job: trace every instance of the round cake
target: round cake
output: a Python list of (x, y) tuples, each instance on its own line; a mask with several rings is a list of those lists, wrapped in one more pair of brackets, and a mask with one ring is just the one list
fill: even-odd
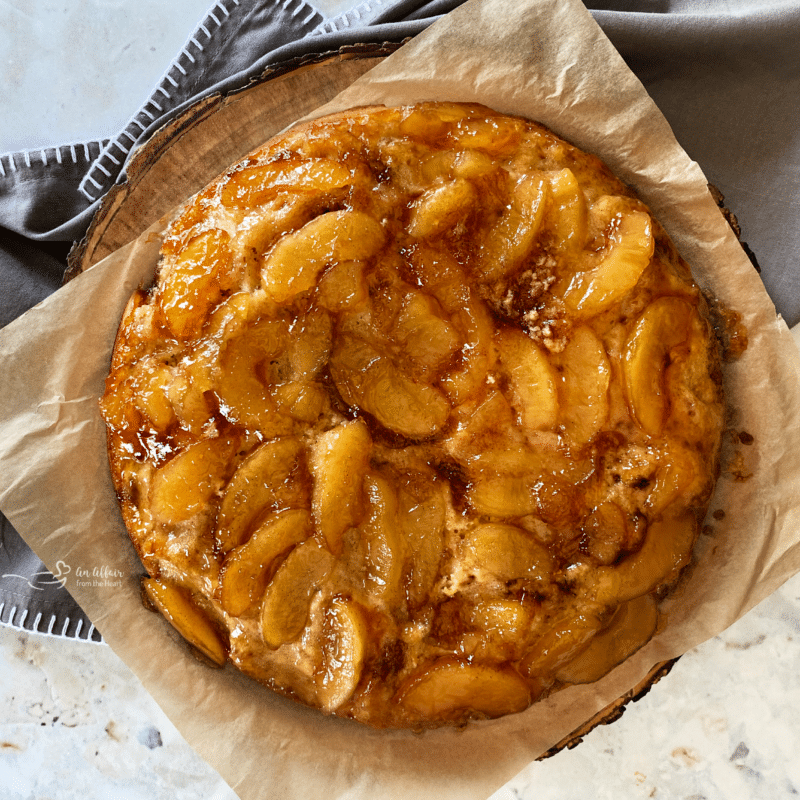
[(407, 107), (355, 109), (306, 123), (269, 141), (194, 197), (167, 228), (154, 285), (133, 295), (121, 322), (101, 410), (107, 424), (110, 464), (125, 523), (144, 566), (143, 595), (207, 660), (231, 664), (276, 691), (329, 713), (378, 727), (424, 728), (516, 713), (555, 690), (602, 677), (651, 638), (660, 625), (659, 604), (688, 563), (716, 479), (724, 412), (718, 350), (703, 296), (686, 265), (646, 206), (601, 163), (536, 123), (475, 105), (426, 103)]

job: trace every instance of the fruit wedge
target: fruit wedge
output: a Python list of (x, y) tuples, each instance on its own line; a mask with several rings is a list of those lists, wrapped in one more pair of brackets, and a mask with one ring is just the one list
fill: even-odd
[(328, 159), (310, 159), (303, 161), (296, 158), (290, 159), (283, 159), (243, 168), (233, 172), (224, 185), (221, 195), (221, 201), (224, 206), (250, 208), (257, 204), (265, 202), (280, 191), (310, 191), (325, 192), (348, 185), (351, 181), (351, 174), (345, 165)]
[(198, 235), (183, 249), (162, 280), (157, 302), (166, 325), (174, 337), (184, 339), (196, 336), (200, 331), (209, 313), (222, 300), (223, 292), (233, 287), (232, 260), (229, 244), (229, 235), (224, 231), (212, 229)]
[(181, 635), (185, 639), (216, 664), (221, 665), (227, 660), (226, 648), (216, 627), (209, 618), (193, 601), (188, 591), (172, 583), (151, 578), (143, 578), (142, 588), (146, 597)]
[(367, 470), (372, 441), (366, 424), (361, 419), (341, 424), (319, 436), (311, 448), (309, 455), (309, 468), (313, 478), (312, 499), (312, 510), (317, 529), (332, 553), (337, 556), (341, 553), (342, 537), (345, 531), (359, 522), (364, 510), (365, 501), (362, 489), (362, 482)]
[(521, 711), (529, 705), (531, 698), (527, 682), (518, 674), (510, 670), (482, 664), (469, 663), (455, 659), (443, 659), (409, 680), (399, 694), (399, 701), (410, 714), (426, 719), (445, 719), (463, 715), (464, 712), (491, 718)]
[(325, 213), (305, 225), (299, 230), (283, 237), (268, 256), (262, 270), (263, 285), (269, 298), (277, 302), (284, 302), (312, 288), (325, 267), (339, 262), (365, 260), (377, 254), (385, 240), (384, 230), (374, 218), (362, 212), (344, 210)]
[(400, 601), (404, 551), (398, 523), (398, 505), (396, 493), (391, 483), (384, 477), (372, 474), (364, 480), (364, 488), (369, 504), (369, 516), (360, 529), (366, 555), (365, 586), (368, 596), (381, 606), (391, 608), (397, 606)]
[(318, 697), (321, 707), (329, 713), (338, 708), (350, 698), (358, 685), (362, 671), (368, 643), (368, 632), (362, 609), (354, 600), (336, 595), (329, 603), (324, 613), (322, 648), (322, 670), (317, 676)]
[(293, 550), (279, 568), (266, 590), (261, 611), (261, 628), (264, 641), (268, 647), (275, 649), (298, 638), (307, 624), (311, 600), (329, 574), (334, 564), (334, 557), (314, 539), (308, 539)]
[(240, 616), (246, 612), (263, 596), (271, 569), (277, 558), (309, 537), (312, 530), (310, 513), (304, 510), (290, 509), (269, 516), (254, 532), (247, 542), (231, 551), (225, 561), (220, 576), (219, 599), (225, 611), (234, 616)]
[(666, 297), (657, 300), (648, 307), (637, 321), (625, 345), (623, 360), (624, 384), (630, 409), (634, 417), (645, 432), (653, 436), (660, 435), (669, 410), (669, 398), (664, 387), (664, 377), (671, 352), (682, 345), (690, 336), (693, 311), (688, 302), (676, 297)]
[(412, 204), (408, 232), (412, 237), (421, 238), (440, 236), (459, 222), (464, 220), (478, 199), (472, 182), (465, 180), (454, 180), (428, 189)]
[(260, 445), (241, 463), (225, 489), (217, 516), (216, 541), (219, 552), (225, 553), (242, 544), (250, 534), (258, 516), (269, 507), (299, 508), (308, 506), (307, 494), (302, 481), (291, 480), (293, 475), (299, 467), (298, 463), (302, 450), (301, 442), (293, 437), (284, 437)]
[(542, 349), (520, 330), (513, 328), (507, 328), (498, 333), (498, 344), (502, 366), (508, 376), (511, 393), (511, 402), (519, 417), (521, 424), (530, 431), (552, 428), (557, 420), (559, 407), (555, 372)]
[(351, 406), (362, 409), (376, 418), (379, 423), (391, 431), (415, 439), (426, 438), (436, 433), (446, 423), (451, 407), (440, 390), (428, 383), (411, 379), (398, 369), (391, 359), (366, 340), (352, 335), (342, 334), (336, 340), (330, 364), (331, 375), (343, 399)]
[(621, 605), (607, 627), (592, 638), (587, 648), (571, 661), (559, 668), (555, 675), (558, 680), (573, 684), (581, 684), (593, 682), (601, 678), (647, 643), (655, 631), (658, 621), (658, 612), (656, 602), (652, 595), (645, 595)]
[(567, 308), (574, 313), (585, 317), (600, 313), (614, 304), (635, 287), (653, 255), (654, 243), (651, 218), (645, 211), (631, 211), (617, 215), (611, 223), (607, 249), (601, 261), (592, 269), (576, 273), (569, 285), (564, 297)]
[(515, 526), (503, 524), (483, 524), (475, 527), (466, 534), (462, 544), (464, 565), (465, 569), (478, 574), (485, 571), (502, 583), (522, 578), (538, 581), (548, 581), (552, 568), (552, 560), (547, 550), (537, 543), (529, 533)]
[(585, 196), (573, 172), (567, 168), (547, 175), (551, 200), (548, 212), (555, 250), (562, 253), (575, 253), (583, 248), (587, 235), (587, 208)]
[(533, 248), (541, 227), (548, 199), (548, 183), (542, 173), (535, 173), (521, 178), (514, 187), (509, 205), (495, 226), (490, 229), (480, 249), (478, 268), (487, 280), (496, 280), (511, 272), (523, 261)]
[(223, 485), (229, 459), (238, 445), (238, 437), (219, 437), (199, 441), (179, 453), (155, 472), (150, 487), (150, 508), (157, 520), (171, 525), (185, 521), (204, 510), (213, 496)]
[(587, 326), (581, 326), (573, 331), (563, 352), (559, 355), (558, 362), (560, 367), (559, 400), (560, 413), (559, 420), (564, 427), (564, 431), (573, 443), (580, 446), (591, 440), (594, 435), (600, 431), (608, 418), (609, 408), (608, 392), (611, 378), (611, 369), (604, 345), (597, 335)]

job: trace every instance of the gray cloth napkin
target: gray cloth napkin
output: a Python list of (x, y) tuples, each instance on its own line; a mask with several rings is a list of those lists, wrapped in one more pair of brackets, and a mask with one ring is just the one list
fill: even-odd
[[(659, 106), (685, 149), (726, 197), (726, 205), (737, 213), (745, 239), (756, 254), (767, 290), (790, 326), (800, 322), (800, 2), (761, 0), (590, 0), (586, 5)], [(400, 41), (417, 33), (463, 0), (366, 0), (339, 17), (328, 19), (302, 0), (219, 0), (210, 10), (146, 102), (114, 139), (0, 155), (0, 327), (59, 287), (70, 243), (83, 235), (103, 195), (115, 183), (123, 180), (130, 151), (201, 96), (238, 89), (267, 68), (358, 43)], [(0, 517), (0, 622), (45, 632), (99, 640), (99, 634), (60, 583), (70, 566), (60, 562), (53, 577), (4, 518)]]

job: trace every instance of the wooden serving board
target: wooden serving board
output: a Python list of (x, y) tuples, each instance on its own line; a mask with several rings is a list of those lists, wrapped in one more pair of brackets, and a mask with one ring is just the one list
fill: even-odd
[(83, 240), (74, 246), (69, 256), (65, 282), (136, 238), (152, 224), (200, 190), (226, 169), (295, 121), (331, 99), (387, 55), (402, 45), (395, 43), (349, 46), (340, 51), (291, 61), (271, 68), (245, 86), (224, 95), (216, 94), (200, 100), (159, 130), (135, 152), (126, 169), (126, 180), (112, 188), (103, 199)]
[[(401, 45), (394, 43), (351, 46), (337, 52), (296, 60), (271, 68), (245, 86), (224, 95), (216, 94), (200, 100), (155, 133), (152, 138), (136, 150), (127, 168), (126, 181), (112, 188), (101, 202), (84, 239), (72, 247), (65, 282), (89, 268), (122, 246), (134, 240), (151, 225), (199, 191), (230, 166), (279, 132), (332, 98)], [(627, 704), (644, 696), (652, 686), (668, 673), (677, 658), (654, 666), (643, 680), (540, 756), (541, 760), (578, 745), (589, 732), (599, 725), (612, 723), (621, 716)]]

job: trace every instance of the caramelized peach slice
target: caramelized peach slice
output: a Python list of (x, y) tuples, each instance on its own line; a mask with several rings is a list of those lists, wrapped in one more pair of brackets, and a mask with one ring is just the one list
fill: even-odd
[(602, 602), (607, 598), (617, 602), (629, 600), (651, 592), (660, 585), (676, 578), (682, 568), (689, 563), (698, 528), (697, 521), (692, 513), (685, 513), (678, 517), (666, 517), (649, 525), (643, 545), (635, 555), (630, 556), (617, 566), (600, 568), (593, 580), (596, 587), (596, 596)]
[(696, 478), (701, 474), (697, 456), (689, 450), (678, 446), (673, 446), (668, 448), (656, 471), (656, 480), (647, 498), (645, 505), (645, 510), (651, 518), (656, 518), (681, 496), (688, 500), (691, 498), (690, 489)]
[[(446, 373), (440, 380), (440, 384), (450, 403), (455, 406), (465, 402), (480, 391), (494, 362), (492, 347), (493, 324), (489, 311), (482, 302), (471, 298), (459, 303), (461, 307), (453, 310), (451, 321), (464, 343), (457, 355), (460, 359), (460, 365)], [(453, 299), (458, 302), (458, 295)]]
[(560, 373), (560, 420), (566, 433), (575, 444), (582, 445), (589, 441), (603, 426), (608, 418), (609, 408), (608, 392), (611, 378), (611, 369), (604, 345), (593, 331), (588, 326), (581, 326), (573, 331), (564, 350), (557, 360), (562, 369)]
[(489, 281), (497, 280), (515, 269), (528, 255), (536, 242), (541, 226), (548, 200), (548, 184), (543, 175), (539, 173), (523, 177), (514, 187), (510, 203), (498, 222), (488, 233), (480, 249), (478, 267), (482, 275)]
[(393, 337), (404, 348), (404, 355), (422, 369), (436, 372), (443, 367), (462, 343), (452, 325), (446, 320), (438, 303), (433, 297), (419, 293), (411, 293), (406, 299), (398, 318)]
[(472, 183), (465, 180), (454, 180), (428, 189), (412, 204), (408, 232), (412, 237), (423, 238), (439, 236), (466, 218), (477, 201), (477, 195)]
[(396, 493), (391, 483), (384, 477), (377, 475), (369, 475), (364, 482), (364, 488), (369, 504), (369, 515), (366, 521), (361, 527), (361, 536), (365, 546), (366, 559), (365, 586), (368, 596), (384, 606), (393, 607), (400, 602), (400, 585), (402, 577), (404, 550), (398, 524), (398, 503)]
[(442, 659), (409, 680), (401, 690), (398, 699), (402, 706), (412, 715), (428, 720), (443, 720), (460, 717), (464, 714), (493, 718), (524, 710), (530, 703), (531, 697), (527, 682), (518, 674), (510, 670), (477, 663), (469, 663), (454, 659)]
[(311, 532), (311, 516), (306, 510), (290, 509), (271, 515), (264, 520), (246, 543), (232, 550), (226, 559), (220, 577), (220, 602), (225, 611), (234, 616), (239, 616), (248, 611), (253, 604), (263, 596), (273, 563), (281, 555), (308, 538)]
[(223, 487), (229, 459), (238, 445), (238, 437), (219, 437), (199, 441), (189, 446), (171, 459), (155, 472), (150, 487), (150, 507), (155, 519), (168, 524), (176, 524), (204, 511), (214, 495)]
[(586, 198), (573, 172), (566, 168), (558, 172), (547, 174), (551, 200), (549, 212), (554, 243), (556, 250), (562, 253), (574, 253), (583, 249), (587, 236), (587, 211)]
[(476, 180), (499, 171), (498, 163), (486, 153), (479, 150), (465, 150), (455, 153), (451, 170), (454, 177), (471, 180)]
[(409, 601), (412, 607), (418, 607), (426, 602), (438, 575), (444, 546), (444, 536), (446, 517), (446, 493), (443, 484), (431, 479), (428, 492), (422, 498), (403, 489), (398, 493), (400, 526), (411, 557), (408, 570), (406, 589)]
[(329, 713), (340, 707), (352, 696), (359, 682), (368, 645), (368, 634), (363, 612), (355, 601), (341, 596), (335, 596), (329, 603), (324, 613), (322, 648), (322, 669), (317, 677), (318, 697), (321, 707)]
[(521, 121), (509, 119), (498, 119), (490, 117), (484, 119), (470, 119), (459, 124), (452, 130), (449, 137), (451, 141), (464, 148), (473, 148), (500, 157), (505, 154), (509, 154), (519, 143), (524, 130)]
[(342, 397), (349, 405), (362, 409), (376, 418), (379, 423), (391, 431), (415, 439), (430, 437), (446, 423), (451, 408), (441, 391), (427, 383), (416, 382), (401, 372), (390, 359), (365, 340), (346, 334), (340, 334), (336, 340), (330, 364), (331, 374)]
[(229, 235), (223, 231), (212, 229), (199, 234), (187, 244), (168, 268), (160, 283), (157, 302), (166, 325), (172, 335), (180, 339), (196, 336), (202, 328), (209, 313), (222, 299), (224, 292), (233, 288), (232, 260), (229, 244)]
[(474, 573), (487, 572), (500, 582), (506, 582), (522, 578), (538, 581), (548, 581), (552, 570), (552, 560), (547, 550), (535, 541), (530, 533), (514, 526), (503, 524), (481, 524), (469, 531), (462, 542), (464, 568)]
[(326, 159), (312, 159), (301, 161), (295, 157), (242, 168), (233, 172), (225, 183), (221, 195), (221, 201), (224, 206), (249, 208), (265, 202), (279, 191), (303, 191), (324, 193), (347, 185), (352, 181), (350, 172), (344, 164)]
[(498, 474), (487, 471), (472, 480), (468, 486), (466, 497), (470, 506), (476, 513), (501, 518), (520, 517), (537, 511), (536, 497), (533, 490), (533, 481), (532, 477), (509, 474)]
[(489, 155), (479, 150), (438, 151), (421, 163), (421, 179), (428, 184), (433, 184), (443, 176), (474, 181), (497, 172), (500, 167)]
[(285, 302), (313, 287), (324, 268), (337, 262), (366, 260), (376, 255), (383, 245), (386, 237), (383, 229), (377, 221), (366, 213), (348, 210), (326, 213), (316, 218), (297, 231), (283, 237), (268, 256), (262, 270), (263, 285), (268, 297), (277, 302)]
[(589, 554), (601, 564), (606, 565), (613, 564), (625, 548), (628, 537), (628, 526), (625, 513), (618, 505), (611, 501), (605, 501), (596, 506), (587, 517), (582, 526), (585, 536), (584, 545)]
[(517, 600), (511, 599), (489, 599), (478, 603), (472, 607), (469, 616), (469, 622), (475, 627), (485, 632), (491, 639), (495, 639), (512, 644), (524, 641), (532, 620), (532, 612), (530, 607)]
[(146, 597), (181, 635), (187, 641), (216, 664), (223, 665), (227, 658), (226, 647), (216, 627), (209, 618), (192, 599), (189, 592), (172, 583), (152, 578), (145, 578), (142, 582), (142, 588)]
[(687, 302), (677, 297), (664, 297), (651, 303), (637, 321), (626, 343), (623, 360), (624, 383), (629, 406), (634, 417), (645, 432), (653, 436), (659, 436), (669, 411), (669, 399), (664, 388), (664, 374), (672, 351), (684, 343), (690, 337), (693, 309)]
[(584, 316), (590, 316), (602, 312), (617, 302), (635, 286), (652, 258), (654, 247), (651, 218), (645, 211), (632, 211), (615, 216), (611, 223), (607, 249), (601, 261), (592, 269), (576, 273), (566, 290), (564, 301), (571, 312)]
[(644, 595), (621, 605), (613, 617), (608, 627), (594, 636), (587, 647), (577, 657), (558, 669), (554, 676), (565, 683), (580, 684), (593, 682), (601, 678), (647, 643), (654, 633), (658, 622), (658, 611), (656, 602), (652, 595)]
[(238, 225), (231, 246), (236, 257), (246, 265), (242, 283), (243, 287), (258, 287), (260, 283), (260, 275), (264, 257), (282, 236), (300, 228), (312, 219), (317, 210), (312, 196), (304, 194), (293, 194), (284, 192), (245, 216)]
[(300, 441), (293, 437), (284, 437), (260, 445), (241, 463), (225, 489), (217, 517), (216, 540), (219, 552), (226, 553), (246, 540), (258, 516), (268, 507), (306, 507), (308, 500), (302, 481), (292, 480), (298, 470), (302, 447)]
[(223, 412), (233, 421), (258, 430), (268, 437), (291, 432), (291, 423), (277, 414), (275, 404), (267, 389), (267, 365), (284, 351), (288, 335), (286, 324), (282, 321), (264, 318), (255, 323), (240, 336), (230, 339), (220, 356), (219, 373), (213, 384), (214, 390), (224, 405)]
[(139, 410), (150, 422), (155, 429), (164, 432), (177, 418), (171, 402), (166, 392), (166, 388), (171, 384), (172, 374), (170, 370), (165, 364), (159, 362), (141, 363), (136, 366), (135, 388), (133, 395), (133, 402)]
[(287, 353), (291, 369), (291, 379), (296, 380), (310, 380), (317, 376), (328, 360), (332, 341), (332, 328), (330, 316), (327, 312), (321, 309), (312, 309), (305, 316), (301, 323), (296, 323), (293, 327), (287, 349)]
[(318, 282), (318, 290), (317, 299), (320, 306), (332, 312), (346, 311), (357, 307), (367, 299), (368, 293), (366, 282), (364, 278), (364, 263), (360, 261), (342, 261), (332, 266), (322, 274)]
[(213, 400), (205, 393), (212, 391), (213, 384), (212, 375), (214, 364), (203, 354), (193, 354), (190, 358), (184, 359), (176, 371), (169, 389), (169, 399), (181, 426), (200, 438), (206, 426), (210, 422), (214, 411)]
[(498, 333), (498, 341), (501, 363), (508, 376), (511, 393), (511, 403), (519, 416), (521, 424), (530, 431), (552, 428), (555, 424), (558, 416), (558, 397), (554, 371), (546, 355), (532, 340), (519, 330), (508, 328)]
[(363, 512), (364, 500), (362, 490), (362, 482), (367, 470), (372, 441), (366, 424), (360, 420), (343, 423), (332, 429), (319, 435), (311, 448), (309, 456), (309, 468), (313, 478), (312, 509), (317, 529), (334, 555), (340, 555), (343, 532), (358, 523)]
[(278, 412), (300, 422), (313, 423), (324, 413), (328, 403), (328, 394), (323, 385), (313, 381), (298, 380), (285, 382), (272, 387), (271, 394), (275, 401)]
[(266, 590), (261, 611), (261, 628), (264, 641), (268, 647), (275, 649), (298, 638), (308, 622), (310, 604), (314, 595), (321, 587), (334, 565), (334, 557), (314, 539), (308, 539), (293, 550), (279, 568)]
[(588, 647), (592, 639), (602, 627), (602, 615), (599, 609), (589, 607), (584, 611), (570, 609), (560, 621), (556, 621), (535, 643), (520, 663), (521, 672), (531, 678), (549, 676), (561, 666), (571, 661)]

